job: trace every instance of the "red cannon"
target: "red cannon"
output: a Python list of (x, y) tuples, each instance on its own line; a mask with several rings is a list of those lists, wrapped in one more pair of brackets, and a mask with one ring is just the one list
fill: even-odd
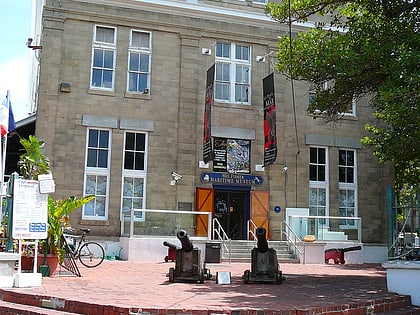
[(353, 246), (355, 247), (341, 248), (334, 248), (326, 250), (325, 251), (325, 263), (329, 263), (331, 259), (335, 264), (345, 264), (344, 253), (347, 252), (352, 251), (361, 250), (361, 246)]

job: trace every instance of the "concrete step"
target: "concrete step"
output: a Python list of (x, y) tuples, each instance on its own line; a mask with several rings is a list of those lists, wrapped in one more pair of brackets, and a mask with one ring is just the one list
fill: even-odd
[[(257, 243), (254, 241), (238, 240), (232, 240), (230, 243), (230, 254), (225, 252), (222, 256), (222, 261), (251, 262), (251, 250), (257, 246)], [(299, 261), (295, 255), (289, 250), (287, 242), (281, 241), (268, 241), (268, 246), (276, 250), (277, 255), (279, 263), (298, 263)]]

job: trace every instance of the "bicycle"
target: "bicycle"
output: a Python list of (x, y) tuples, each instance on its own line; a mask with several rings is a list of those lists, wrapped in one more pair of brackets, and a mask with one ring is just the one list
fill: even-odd
[[(66, 251), (72, 256), (74, 260), (79, 260), (82, 265), (89, 268), (93, 268), (98, 266), (104, 261), (105, 252), (103, 248), (99, 243), (92, 241), (86, 240), (86, 235), (92, 230), (88, 228), (80, 228), (80, 231), (82, 231), (82, 235), (68, 234), (64, 233), (64, 239), (66, 246)], [(71, 233), (75, 231), (72, 227), (65, 229)], [(71, 240), (70, 244), (68, 240)], [(77, 243), (77, 238), (79, 240)]]

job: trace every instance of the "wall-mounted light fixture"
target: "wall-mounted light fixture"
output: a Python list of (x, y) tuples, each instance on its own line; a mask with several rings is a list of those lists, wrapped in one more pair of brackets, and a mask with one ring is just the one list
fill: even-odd
[(32, 38), (28, 38), (26, 44), (28, 48), (30, 48), (34, 50), (42, 49), (42, 46), (38, 45), (32, 45), (33, 40)]
[(70, 83), (67, 83), (64, 82), (60, 83), (60, 92), (68, 93), (71, 92), (71, 88)]
[(146, 88), (143, 90), (143, 94), (149, 94), (149, 90), (150, 89)]
[(212, 53), (210, 48), (202, 48), (201, 54), (202, 53), (204, 55), (211, 55), (211, 53)]

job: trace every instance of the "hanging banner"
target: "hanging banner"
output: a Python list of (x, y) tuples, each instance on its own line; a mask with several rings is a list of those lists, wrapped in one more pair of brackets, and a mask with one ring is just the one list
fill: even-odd
[(215, 66), (214, 64), (207, 70), (206, 93), (205, 99), (204, 118), (204, 123), (203, 146), (203, 160), (205, 164), (212, 160), (213, 156), (212, 148), (211, 129), (211, 107), (213, 106), (214, 98), (214, 82)]
[(276, 123), (276, 112), (274, 86), (274, 77), (273, 73), (263, 79), (264, 114), (264, 167), (272, 164), (275, 162), (277, 155)]

